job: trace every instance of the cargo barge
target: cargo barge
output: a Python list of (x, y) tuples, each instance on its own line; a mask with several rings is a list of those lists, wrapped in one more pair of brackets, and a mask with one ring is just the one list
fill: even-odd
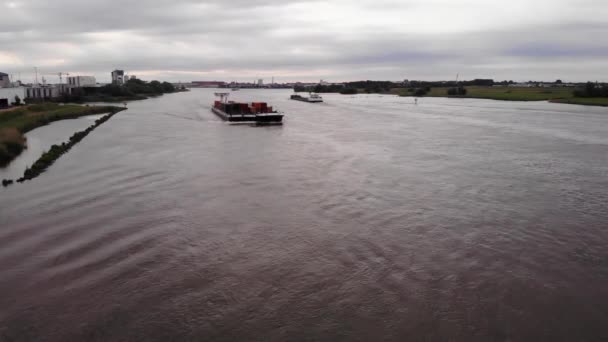
[(291, 95), (290, 99), (300, 101), (312, 103), (318, 103), (323, 102), (323, 100), (321, 96), (317, 94), (311, 93), (309, 97), (305, 97), (297, 94)]
[(216, 100), (212, 108), (211, 107), (212, 112), (225, 121), (235, 123), (252, 123), (260, 125), (281, 125), (282, 123), (283, 115), (276, 111), (265, 102), (239, 103), (232, 101), (228, 101), (228, 97), (229, 93), (216, 93), (215, 95), (221, 98), (220, 100)]

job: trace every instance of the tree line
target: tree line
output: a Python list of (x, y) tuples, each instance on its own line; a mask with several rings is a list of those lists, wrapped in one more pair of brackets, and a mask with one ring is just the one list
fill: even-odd
[(588, 82), (582, 87), (577, 89), (573, 92), (575, 97), (608, 97), (608, 84), (603, 84)]
[(112, 96), (131, 96), (140, 94), (149, 95), (158, 95), (166, 93), (171, 93), (176, 91), (175, 87), (170, 82), (160, 82), (156, 80), (148, 82), (138, 79), (131, 78), (123, 85), (114, 84), (109, 84), (99, 88), (99, 93)]
[(367, 80), (367, 81), (345, 82), (347, 83), (326, 85), (319, 84), (312, 86), (295, 85), (294, 91), (299, 92), (331, 93), (352, 94), (356, 94), (360, 92), (365, 93), (375, 93), (390, 92), (391, 88), (399, 87), (400, 83), (388, 81), (375, 81)]
[(80, 102), (108, 98), (131, 99), (144, 99), (148, 96), (152, 96), (165, 94), (183, 90), (184, 89), (178, 89), (172, 84), (168, 82), (160, 82), (156, 80), (148, 82), (138, 79), (131, 78), (122, 85), (114, 83), (105, 85), (97, 88), (81, 88), (73, 89), (72, 94), (65, 94), (57, 100), (64, 102)]
[[(380, 81), (373, 81), (369, 80), (365, 81), (347, 82), (339, 84), (324, 85), (320, 84), (308, 86), (297, 85), (293, 88), (297, 92), (336, 93), (346, 94), (369, 93), (388, 93), (394, 88), (406, 88), (408, 93), (415, 96), (424, 96), (433, 88), (448, 88), (447, 95), (454, 96), (463, 96), (467, 95), (467, 89), (464, 87), (477, 86), (492, 86), (496, 85), (505, 86), (515, 84), (513, 80), (495, 81), (492, 79), (473, 79), (475, 80), (455, 81), (410, 81), (402, 82)], [(578, 83), (578, 88), (574, 90), (573, 95), (576, 97), (608, 97), (608, 84), (604, 84), (588, 82), (585, 84)], [(564, 84), (559, 78), (554, 84)], [(536, 82), (530, 81), (531, 85)], [(543, 82), (537, 82), (536, 84), (545, 83)]]

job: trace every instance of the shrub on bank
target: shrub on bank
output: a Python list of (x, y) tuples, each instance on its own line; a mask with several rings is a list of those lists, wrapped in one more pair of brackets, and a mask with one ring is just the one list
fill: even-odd
[(447, 93), (450, 96), (463, 96), (467, 94), (467, 89), (461, 86), (457, 87), (448, 88)]
[(413, 95), (416, 96), (421, 97), (427, 95), (427, 94), (430, 90), (429, 86), (424, 88), (416, 88), (414, 91)]
[(575, 97), (608, 97), (608, 85), (604, 84), (599, 84), (591, 82), (587, 82), (584, 87), (577, 89), (573, 93)]
[(25, 147), (25, 138), (17, 129), (13, 128), (0, 128), (0, 166), (5, 166), (13, 159), (23, 151)]
[(340, 94), (348, 95), (357, 94), (358, 92), (359, 91), (355, 88), (347, 88), (340, 90)]

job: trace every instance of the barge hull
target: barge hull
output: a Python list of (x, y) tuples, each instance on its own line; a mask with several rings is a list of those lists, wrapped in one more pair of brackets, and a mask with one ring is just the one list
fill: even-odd
[(323, 101), (322, 99), (316, 100), (317, 99), (312, 99), (312, 100), (308, 98), (302, 97), (292, 97), (289, 99), (294, 100), (309, 103), (322, 103)]
[(213, 113), (214, 113), (223, 120), (228, 122), (243, 123), (254, 123), (262, 125), (282, 125), (283, 114), (237, 114), (231, 115), (226, 113), (218, 108), (212, 107), (211, 109)]

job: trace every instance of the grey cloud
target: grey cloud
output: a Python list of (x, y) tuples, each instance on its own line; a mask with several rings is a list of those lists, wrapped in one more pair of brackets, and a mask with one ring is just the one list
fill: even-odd
[(507, 51), (510, 54), (514, 56), (548, 58), (561, 58), (565, 57), (567, 58), (576, 57), (580, 58), (591, 57), (598, 57), (600, 58), (608, 56), (608, 47), (579, 47), (556, 45), (542, 44), (526, 45), (515, 47)]
[[(459, 72), (469, 78), (480, 77), (523, 79), (553, 77), (574, 80), (607, 77), (597, 72), (608, 68), (608, 43), (600, 38), (608, 33), (608, 22), (600, 14), (608, 12), (608, 3), (590, 1), (578, 13), (572, 0), (538, 0), (538, 5), (550, 5), (553, 10), (536, 19), (517, 7), (524, 0), (511, 1), (512, 15), (506, 17), (482, 0), (464, 0), (457, 5), (448, 0), (411, 1), (378, 0), (372, 1), (282, 1), (278, 0), (238, 1), (150, 0), (146, 1), (0, 0), (0, 9), (5, 14), (0, 29), (0, 71), (30, 75), (34, 65), (48, 72), (64, 71), (96, 75), (101, 81), (108, 80), (110, 69), (121, 68), (150, 77), (164, 77), (171, 80), (190, 80), (206, 78), (235, 79), (257, 75), (285, 80), (311, 80), (321, 78), (333, 80), (422, 78), (447, 79)], [(589, 13), (598, 13), (598, 17), (589, 17)], [(570, 68), (575, 59), (579, 66)]]

